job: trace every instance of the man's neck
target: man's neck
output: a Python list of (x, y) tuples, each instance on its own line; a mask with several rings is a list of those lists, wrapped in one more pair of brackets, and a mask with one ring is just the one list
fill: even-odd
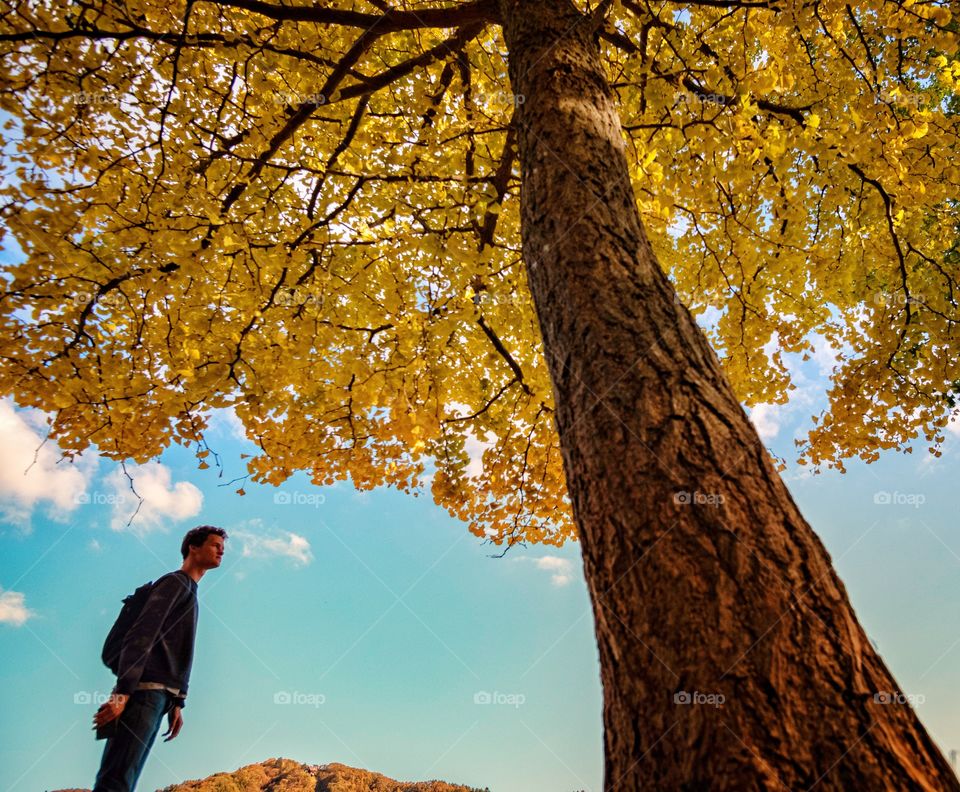
[(184, 560), (181, 570), (182, 571), (198, 583), (207, 570), (201, 567), (191, 564), (188, 560)]

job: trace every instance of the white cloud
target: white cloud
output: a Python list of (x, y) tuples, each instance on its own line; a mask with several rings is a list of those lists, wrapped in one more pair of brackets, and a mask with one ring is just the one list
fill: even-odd
[(774, 331), (762, 350), (765, 356), (772, 361), (776, 352), (779, 350), (779, 334)]
[[(808, 408), (815, 412), (827, 407), (826, 393), (830, 385), (829, 379), (833, 368), (841, 363), (840, 354), (852, 354), (848, 344), (839, 349), (831, 345), (826, 337), (818, 333), (812, 333), (809, 339), (814, 348), (809, 357), (813, 364), (803, 362), (803, 355), (796, 353), (784, 353), (782, 359), (794, 389), (786, 392), (787, 400), (784, 404), (763, 403), (750, 408), (749, 416), (763, 442), (770, 442), (778, 436), (785, 425), (799, 421), (794, 434), (797, 439), (803, 439), (810, 429), (809, 418), (810, 413), (804, 414)], [(775, 332), (764, 347), (764, 352), (771, 360), (779, 347), (779, 336)]]
[(2, 399), (0, 403), (0, 435), (3, 439), (3, 453), (0, 457), (0, 517), (28, 528), (30, 514), (37, 503), (43, 501), (51, 503), (51, 516), (60, 520), (78, 506), (98, 462), (94, 455), (86, 455), (73, 462), (61, 458), (57, 446), (51, 442), (43, 444), (44, 422), (43, 414), (37, 411), (16, 411), (10, 399)]
[(518, 557), (518, 560), (532, 560), (538, 569), (542, 569), (552, 573), (551, 578), (551, 583), (557, 587), (562, 587), (568, 585), (572, 579), (572, 565), (571, 561), (557, 556), (549, 555), (535, 558), (527, 556)]
[(946, 428), (946, 431), (953, 436), (960, 438), (960, 412), (956, 412), (952, 417)]
[[(494, 445), (493, 441), (481, 441), (472, 430), (468, 429), (465, 434), (464, 449), (468, 456), (469, 461), (465, 469), (466, 476), (480, 478), (483, 473), (483, 452)], [(452, 402), (450, 406), (452, 415), (462, 417), (472, 414), (475, 410), (468, 405), (458, 402)]]
[(300, 565), (306, 565), (313, 559), (309, 541), (304, 537), (292, 532), (285, 532), (285, 537), (262, 538), (256, 547), (250, 546), (244, 546), (244, 555), (252, 554), (247, 550), (260, 554), (285, 556), (290, 558)]
[(464, 444), (464, 449), (469, 458), (469, 462), (465, 470), (465, 474), (469, 477), (481, 477), (483, 473), (483, 452), (494, 444), (491, 442), (482, 442), (471, 430), (466, 434), (466, 438)]
[(212, 429), (216, 430), (240, 440), (248, 440), (245, 428), (236, 413), (235, 408), (231, 407), (217, 409), (212, 411), (210, 425)]
[[(153, 462), (143, 465), (129, 465), (125, 467), (133, 482), (135, 493), (130, 489), (130, 483), (122, 468), (117, 467), (104, 481), (113, 491), (104, 496), (95, 492), (92, 499), (96, 503), (102, 501), (113, 506), (111, 528), (116, 531), (129, 530), (142, 534), (161, 527), (165, 520), (179, 521), (196, 515), (202, 507), (203, 495), (194, 484), (184, 481), (173, 483), (170, 470), (163, 464)], [(136, 495), (143, 499), (142, 504)]]
[(814, 350), (811, 356), (817, 364), (820, 375), (828, 377), (833, 373), (833, 368), (841, 363), (839, 356), (841, 351), (832, 346), (828, 340), (823, 336), (819, 334), (814, 334), (810, 339), (814, 347)]
[(18, 627), (22, 625), (35, 614), (25, 606), (25, 595), (20, 592), (0, 590), (0, 623), (4, 623), (11, 624)]
[(236, 538), (243, 543), (242, 553), (243, 557), (264, 557), (277, 556), (290, 558), (296, 565), (308, 565), (313, 559), (310, 543), (304, 536), (288, 531), (279, 531), (270, 536), (260, 532), (262, 528), (262, 521), (258, 519), (252, 519), (243, 524), (256, 530), (252, 531), (244, 528), (229, 530), (230, 539)]
[(781, 415), (780, 412), (780, 405), (770, 404), (758, 404), (751, 408), (749, 416), (755, 427), (761, 440), (767, 442), (775, 438), (779, 432)]

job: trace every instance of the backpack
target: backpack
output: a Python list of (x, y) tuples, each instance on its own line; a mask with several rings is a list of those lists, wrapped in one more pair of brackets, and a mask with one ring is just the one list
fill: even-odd
[(124, 639), (128, 631), (136, 621), (145, 604), (154, 585), (154, 581), (150, 581), (137, 588), (134, 592), (123, 599), (123, 604), (120, 612), (105, 640), (101, 655), (102, 660), (114, 675), (118, 675), (120, 657)]

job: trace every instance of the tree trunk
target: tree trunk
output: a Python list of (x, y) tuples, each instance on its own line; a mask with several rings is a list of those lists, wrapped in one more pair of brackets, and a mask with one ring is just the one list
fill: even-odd
[(637, 214), (614, 98), (605, 78), (591, 24), (564, 0), (499, 0), (513, 90), (517, 97), (522, 186), (523, 251), (555, 392), (557, 425), (596, 625), (604, 699), (605, 790), (960, 790), (958, 780), (908, 704), (899, 702), (899, 687), (863, 633), (825, 549), (800, 513), (733, 393), (711, 348), (657, 264)]

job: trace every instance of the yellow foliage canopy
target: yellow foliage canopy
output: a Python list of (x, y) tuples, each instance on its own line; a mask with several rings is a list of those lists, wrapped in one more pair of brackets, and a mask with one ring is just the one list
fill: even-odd
[[(358, 487), (418, 488), (429, 471), (435, 500), (497, 543), (523, 539), (557, 544), (574, 535), (552, 413), (552, 391), (520, 252), (514, 110), (528, 98), (511, 93), (495, 1), (481, 0), (446, 7), (416, 3), (273, 4), (256, 0), (5, 1), (0, 23), (0, 108), (5, 112), (3, 218), (25, 255), (5, 269), (0, 328), (0, 392), (52, 413), (51, 435), (71, 454), (93, 445), (110, 458), (145, 461), (174, 441), (204, 449), (210, 411), (233, 407), (260, 452), (247, 462), (254, 480), (279, 484), (297, 470), (308, 470), (319, 485), (350, 476)], [(803, 445), (803, 456), (819, 466), (902, 446), (923, 431), (936, 450), (960, 381), (957, 351), (960, 175), (957, 28), (946, 2), (807, 2), (763, 0), (637, 3), (626, 0), (607, 6), (598, 39), (619, 104), (638, 205), (660, 260), (690, 311), (715, 310), (711, 338), (738, 396), (749, 404), (784, 401), (793, 385), (779, 351), (770, 358), (762, 350), (775, 338), (781, 351), (810, 353), (819, 342), (841, 351), (827, 410)], [(483, 443), (483, 471), (468, 470), (469, 450)]]

